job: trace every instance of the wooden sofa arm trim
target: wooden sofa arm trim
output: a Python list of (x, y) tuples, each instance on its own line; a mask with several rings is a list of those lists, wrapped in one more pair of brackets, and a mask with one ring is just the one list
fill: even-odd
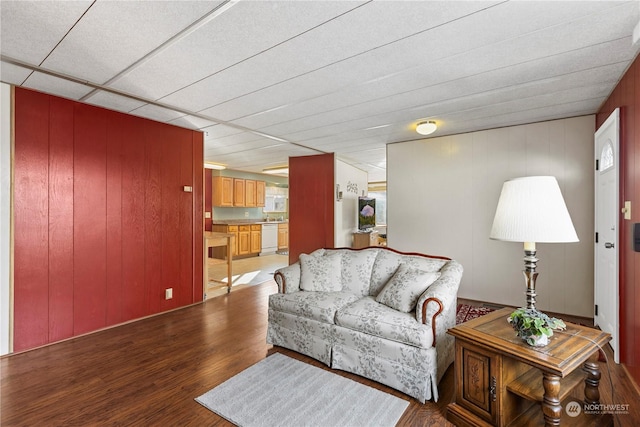
[(274, 281), (276, 277), (276, 276), (280, 276), (282, 285), (282, 292), (280, 293), (286, 293), (286, 280), (284, 275), (280, 272), (276, 272), (274, 275)]
[(422, 311), (422, 323), (426, 325), (426, 311), (428, 303), (433, 302), (437, 303), (439, 308), (437, 312), (433, 316), (431, 320), (432, 331), (433, 335), (433, 347), (436, 343), (436, 317), (442, 312), (444, 308), (442, 303), (439, 299), (434, 297), (429, 297), (431, 298), (427, 298), (423, 304)]

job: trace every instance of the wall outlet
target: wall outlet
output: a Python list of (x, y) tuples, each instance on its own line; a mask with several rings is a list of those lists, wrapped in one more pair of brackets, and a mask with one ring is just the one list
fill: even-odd
[(173, 298), (173, 289), (171, 288), (167, 288), (165, 291), (165, 299), (168, 300)]
[(249, 212), (247, 211), (246, 210), (244, 214), (245, 218), (248, 218), (249, 216)]

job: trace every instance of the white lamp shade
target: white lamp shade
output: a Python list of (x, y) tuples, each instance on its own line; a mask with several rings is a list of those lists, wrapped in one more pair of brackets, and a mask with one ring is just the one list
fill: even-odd
[(543, 243), (562, 242), (575, 242), (579, 241), (556, 179), (552, 176), (537, 176), (518, 178), (504, 182), (490, 234), (490, 239), (517, 242), (539, 242)]

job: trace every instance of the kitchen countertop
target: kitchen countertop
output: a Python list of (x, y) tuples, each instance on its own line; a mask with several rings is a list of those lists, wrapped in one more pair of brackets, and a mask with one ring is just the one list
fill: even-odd
[(212, 225), (229, 225), (252, 224), (271, 224), (288, 223), (288, 220), (268, 221), (261, 220), (241, 219), (232, 219), (230, 220), (212, 220)]

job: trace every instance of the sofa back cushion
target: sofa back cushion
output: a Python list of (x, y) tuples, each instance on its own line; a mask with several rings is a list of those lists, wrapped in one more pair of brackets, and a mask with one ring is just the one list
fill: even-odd
[(417, 301), (427, 288), (440, 277), (440, 272), (426, 272), (412, 267), (407, 264), (401, 263), (396, 272), (387, 283), (376, 297), (376, 301), (399, 311), (407, 313), (415, 309)]
[(339, 253), (342, 258), (342, 269), (341, 274), (342, 290), (346, 292), (350, 292), (356, 295), (368, 297), (373, 267), (375, 261), (379, 250), (371, 248), (372, 249), (355, 250), (345, 249), (327, 250), (326, 253)]
[(299, 258), (300, 262), (300, 289), (307, 291), (330, 292), (337, 292), (342, 290), (342, 256), (336, 252), (334, 253), (326, 253), (320, 256), (301, 254)]
[(416, 255), (406, 255), (397, 253), (390, 250), (379, 250), (376, 260), (373, 266), (371, 281), (369, 291), (369, 295), (376, 297), (382, 289), (396, 272), (400, 264), (405, 264), (410, 267), (426, 272), (438, 272), (448, 261), (444, 259), (433, 258)]

